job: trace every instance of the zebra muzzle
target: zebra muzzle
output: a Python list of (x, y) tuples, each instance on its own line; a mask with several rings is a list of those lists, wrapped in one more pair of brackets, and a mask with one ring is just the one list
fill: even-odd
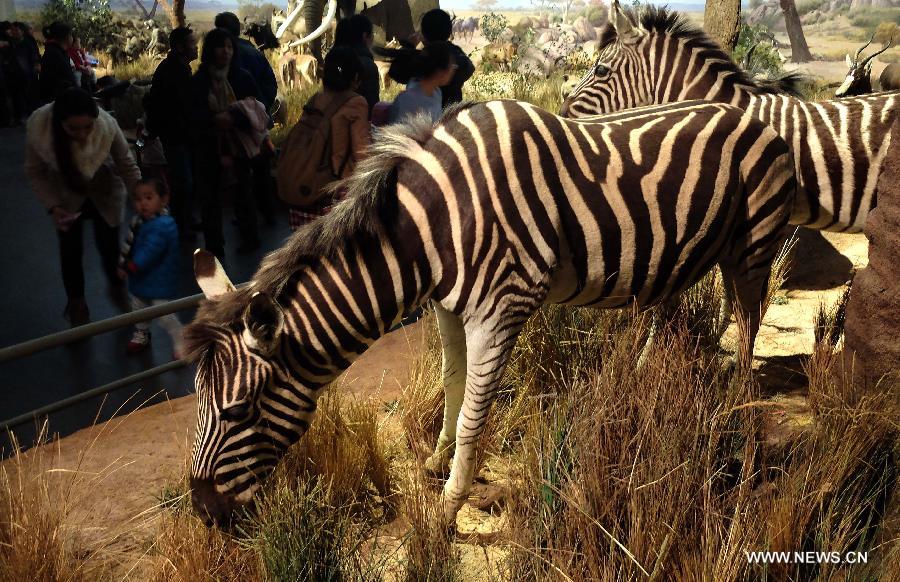
[(226, 528), (230, 527), (233, 511), (236, 505), (232, 496), (220, 494), (215, 489), (213, 479), (201, 479), (191, 478), (190, 482), (192, 497), (192, 504), (196, 513), (204, 522), (207, 527), (217, 526), (221, 528)]

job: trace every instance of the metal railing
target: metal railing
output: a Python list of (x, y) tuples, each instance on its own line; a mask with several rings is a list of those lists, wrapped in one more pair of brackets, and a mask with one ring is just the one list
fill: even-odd
[[(202, 293), (153, 306), (45, 336), (0, 349), (0, 363), (6, 362), (30, 356), (49, 349), (76, 342), (90, 337), (197, 306), (204, 297)], [(136, 382), (148, 379), (185, 366), (187, 362), (183, 360), (175, 360), (111, 382), (17, 416), (0, 423), (0, 430), (5, 431), (36, 418), (42, 417), (93, 397), (104, 394)]]

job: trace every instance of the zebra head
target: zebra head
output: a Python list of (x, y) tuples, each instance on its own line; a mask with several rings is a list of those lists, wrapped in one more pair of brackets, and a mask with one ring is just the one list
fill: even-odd
[(198, 364), (195, 382), (198, 400), (198, 424), (192, 452), (190, 479), (193, 507), (207, 524), (227, 525), (235, 508), (249, 502), (263, 479), (270, 474), (288, 446), (299, 439), (307, 426), (292, 399), (278, 398), (275, 389), (276, 378), (289, 377), (278, 353), (284, 331), (284, 314), (280, 306), (266, 294), (236, 291), (216, 258), (205, 251), (198, 251), (194, 259), (197, 281), (210, 303), (223, 306), (239, 297), (249, 297), (244, 306), (231, 306), (238, 315), (232, 323), (219, 325), (198, 317), (185, 333), (189, 350)]
[(618, 0), (613, 0), (610, 6), (608, 23), (601, 33), (598, 58), (594, 66), (566, 97), (561, 108), (560, 115), (574, 118), (606, 113), (650, 104), (651, 80), (646, 71), (649, 61), (651, 35), (622, 10)]

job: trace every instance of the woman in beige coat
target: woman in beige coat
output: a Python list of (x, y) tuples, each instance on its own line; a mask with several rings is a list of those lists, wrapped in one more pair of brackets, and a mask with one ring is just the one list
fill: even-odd
[(57, 100), (36, 110), (27, 123), (25, 170), (35, 193), (53, 219), (59, 241), (63, 281), (68, 299), (65, 314), (73, 327), (89, 322), (89, 313), (84, 295), (83, 248), (82, 233), (84, 220), (93, 220), (95, 239), (114, 300), (127, 306), (127, 296), (117, 274), (119, 247), (118, 227), (122, 221), (127, 194), (141, 175), (122, 132), (114, 118), (98, 108), (92, 97), (81, 89), (71, 88), (64, 91)]

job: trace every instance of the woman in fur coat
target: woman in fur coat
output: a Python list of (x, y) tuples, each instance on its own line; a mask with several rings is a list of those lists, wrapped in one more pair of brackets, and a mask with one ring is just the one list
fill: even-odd
[(141, 177), (124, 135), (113, 117), (98, 107), (90, 94), (78, 88), (70, 88), (61, 93), (57, 100), (36, 110), (27, 122), (25, 170), (35, 193), (53, 219), (59, 241), (63, 281), (68, 299), (65, 314), (73, 327), (89, 322), (89, 313), (84, 294), (83, 250), (82, 233), (85, 220), (93, 220), (96, 243), (114, 300), (120, 305), (127, 304), (127, 295), (117, 274), (119, 248), (118, 229), (122, 220), (127, 193)]

